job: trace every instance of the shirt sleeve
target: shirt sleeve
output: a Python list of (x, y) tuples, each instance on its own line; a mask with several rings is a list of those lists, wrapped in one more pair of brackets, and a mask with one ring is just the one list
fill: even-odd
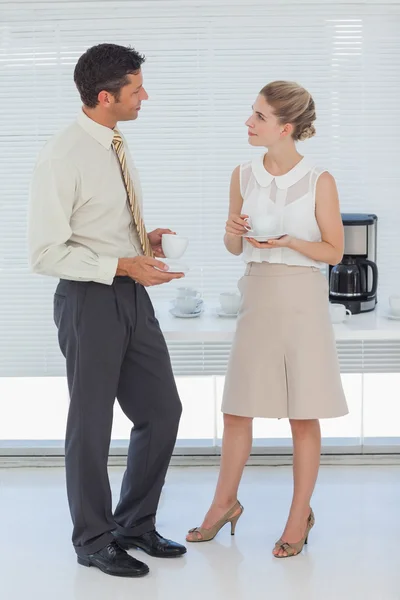
[(79, 175), (75, 166), (67, 161), (53, 158), (39, 162), (35, 168), (31, 185), (28, 221), (28, 249), (31, 268), (35, 272), (40, 274), (78, 281), (91, 281), (111, 285), (117, 269), (118, 258), (104, 255), (98, 255), (87, 247), (69, 244), (72, 233), (70, 223), (79, 183)]

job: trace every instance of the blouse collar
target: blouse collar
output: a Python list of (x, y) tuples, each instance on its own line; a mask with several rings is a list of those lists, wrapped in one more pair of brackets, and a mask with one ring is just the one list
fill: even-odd
[(276, 184), (279, 189), (287, 189), (302, 179), (312, 169), (309, 163), (304, 156), (290, 171), (283, 175), (275, 176), (267, 171), (264, 166), (264, 158), (265, 154), (254, 158), (251, 164), (253, 173), (259, 185), (263, 187), (267, 187), (271, 185), (272, 181), (275, 180)]

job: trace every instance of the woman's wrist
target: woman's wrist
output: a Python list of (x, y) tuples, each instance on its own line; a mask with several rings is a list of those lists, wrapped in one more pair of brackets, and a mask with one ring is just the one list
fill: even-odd
[(224, 238), (225, 246), (229, 252), (235, 255), (240, 255), (243, 249), (243, 245), (242, 236), (240, 236), (226, 232)]

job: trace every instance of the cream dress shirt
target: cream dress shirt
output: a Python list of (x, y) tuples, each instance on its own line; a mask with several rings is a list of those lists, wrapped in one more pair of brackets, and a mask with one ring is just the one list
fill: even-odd
[[(34, 272), (59, 278), (80, 281), (91, 281), (111, 285), (117, 269), (118, 258), (133, 257), (143, 254), (130, 209), (118, 159), (112, 146), (113, 130), (99, 124), (91, 119), (82, 111), (75, 122), (48, 142), (40, 153), (34, 172), (31, 186), (28, 225), (28, 240), (30, 263)], [(142, 194), (138, 174), (124, 140), (128, 166), (134, 185), (136, 198), (142, 210)]]

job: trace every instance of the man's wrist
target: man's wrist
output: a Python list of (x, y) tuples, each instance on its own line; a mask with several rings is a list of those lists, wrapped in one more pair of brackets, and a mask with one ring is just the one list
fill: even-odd
[(127, 275), (127, 258), (119, 258), (118, 261), (117, 265), (116, 274), (118, 276), (123, 276)]

